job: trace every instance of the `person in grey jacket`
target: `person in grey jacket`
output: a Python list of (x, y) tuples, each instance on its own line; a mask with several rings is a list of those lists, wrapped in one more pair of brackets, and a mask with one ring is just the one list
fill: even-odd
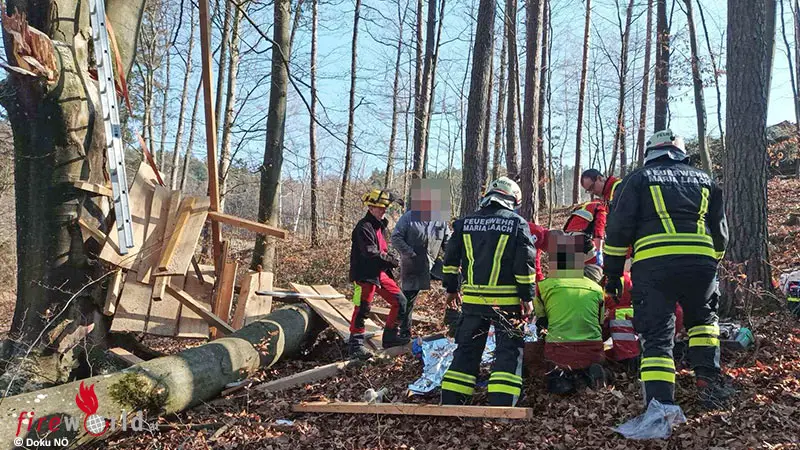
[(391, 238), (392, 246), (400, 253), (401, 287), (407, 300), (406, 314), (400, 318), (399, 337), (411, 337), (412, 314), (415, 300), (420, 291), (430, 289), (431, 277), (441, 279), (441, 260), (439, 256), (451, 234), (448, 224), (449, 216), (449, 188), (445, 180), (416, 180), (411, 183), (411, 207), (396, 223)]

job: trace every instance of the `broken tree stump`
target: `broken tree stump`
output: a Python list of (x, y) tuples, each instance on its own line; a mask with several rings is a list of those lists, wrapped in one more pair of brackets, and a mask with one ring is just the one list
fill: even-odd
[[(280, 359), (298, 352), (302, 344), (317, 331), (319, 318), (306, 305), (293, 305), (273, 312), (259, 321), (253, 322), (231, 335), (179, 353), (143, 362), (121, 372), (99, 376), (6, 398), (0, 404), (0, 415), (5, 419), (0, 422), (0, 448), (12, 448), (22, 412), (34, 412), (34, 426), (27, 432), (27, 422), (22, 424), (21, 438), (36, 438), (47, 435), (48, 440), (67, 436), (71, 446), (77, 447), (99, 437), (89, 435), (81, 425), (77, 430), (69, 431), (61, 425), (55, 433), (48, 431), (48, 422), (57, 415), (62, 423), (67, 416), (83, 423), (85, 414), (77, 405), (75, 399), (81, 383), (87, 388), (93, 386), (99, 408), (95, 413), (108, 419), (115, 418), (119, 427), (121, 410), (132, 416), (137, 411), (150, 411), (149, 423), (155, 420), (154, 414), (169, 414), (185, 410), (217, 396), (228, 384), (246, 378), (248, 374), (261, 367), (270, 367)], [(36, 426), (39, 418), (47, 418), (39, 433)], [(105, 432), (100, 438), (108, 437), (112, 432)]]

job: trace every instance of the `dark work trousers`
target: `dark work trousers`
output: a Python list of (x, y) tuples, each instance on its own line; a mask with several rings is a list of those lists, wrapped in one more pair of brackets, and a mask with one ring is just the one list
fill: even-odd
[(411, 328), (413, 324), (413, 319), (412, 315), (415, 302), (420, 290), (402, 290), (406, 300), (405, 316), (397, 318), (400, 322), (399, 329), (399, 333), (401, 337), (411, 337)]
[(632, 299), (634, 310), (634, 328), (640, 335), (643, 349), (640, 370), (641, 381), (643, 382), (646, 405), (653, 398), (665, 404), (674, 404), (675, 366), (673, 356), (673, 347), (675, 331), (675, 300), (683, 307), (685, 325), (689, 335), (689, 361), (698, 378), (715, 378), (720, 372), (719, 330), (717, 313), (718, 305), (718, 293), (716, 279), (717, 264), (713, 259), (701, 256), (681, 255), (654, 258), (638, 262), (632, 267)]
[(474, 305), (464, 304), (455, 339), (457, 345), (451, 365), (443, 377), (441, 403), (447, 405), (461, 405), (469, 403), (474, 392), (482, 356), (485, 346), (490, 325), (494, 324), (496, 341), (495, 360), (491, 373), (488, 386), (488, 398), (491, 406), (515, 406), (521, 395), (522, 379), (523, 332), (513, 325), (511, 321), (518, 321), (521, 315), (519, 307), (493, 308), (482, 305)]

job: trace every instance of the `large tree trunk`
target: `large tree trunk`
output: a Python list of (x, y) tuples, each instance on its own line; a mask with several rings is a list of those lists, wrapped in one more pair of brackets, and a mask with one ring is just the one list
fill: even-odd
[(224, 212), (228, 177), (231, 164), (231, 140), (234, 116), (234, 111), (236, 100), (236, 94), (239, 62), (240, 58), (239, 55), (240, 27), (242, 16), (241, 8), (246, 8), (245, 4), (235, 8), (232, 26), (230, 47), (229, 51), (230, 55), (228, 65), (226, 101), (222, 129), (221, 149), (219, 159), (218, 185), (219, 195), (219, 211)]
[(505, 96), (505, 75), (507, 47), (507, 40), (505, 35), (507, 27), (504, 20), (504, 24), (500, 56), (499, 71), (499, 75), (497, 79), (498, 87), (498, 96), (496, 116), (495, 127), (494, 152), (493, 156), (492, 179), (497, 179), (500, 175), (500, 169), (502, 153), (502, 148), (504, 120), (504, 112), (506, 99)]
[[(426, 126), (427, 133), (430, 133), (431, 126), (431, 120), (434, 113), (435, 105), (435, 94), (437, 69), (444, 17), (444, 11), (446, 3), (446, 0), (441, 0), (439, 6), (439, 18), (437, 28), (435, 46), (430, 77), (430, 89), (428, 105), (428, 110), (426, 118), (427, 123)], [(423, 166), (423, 173), (427, 174), (428, 168), (428, 163), (430, 158), (426, 157)], [(429, 156), (427, 151), (425, 156)], [(428, 145), (426, 142), (426, 149)], [(441, 128), (439, 130), (441, 134)]]
[(508, 47), (508, 76), (507, 80), (508, 92), (506, 115), (506, 169), (508, 177), (515, 180), (519, 174), (519, 169), (517, 151), (517, 121), (518, 101), (519, 97), (518, 90), (519, 69), (517, 47), (517, 0), (506, 0), (505, 20), (504, 21), (506, 30), (505, 37)]
[(356, 0), (354, 13), (353, 32), (351, 44), (351, 63), (350, 80), (349, 103), (349, 114), (343, 173), (339, 199), (339, 214), (338, 235), (340, 238), (344, 236), (345, 206), (352, 162), (352, 154), (354, 134), (354, 118), (356, 106), (355, 102), (356, 94), (357, 50), (358, 26), (360, 15), (361, 0)]
[[(489, 136), (491, 128), (492, 96), (494, 73), (493, 61), (494, 47), (494, 39), (491, 47), (492, 51), (489, 55), (489, 69), (488, 86), (489, 86), (487, 98), (485, 120), (485, 130), (486, 136), (483, 142), (481, 150), (481, 158), (482, 162), (481, 169), (481, 189), (483, 193), (490, 182), (489, 178), (490, 174), (489, 170), (490, 152), (489, 153), (490, 141)], [(491, 34), (494, 36), (494, 29)]]
[(628, 51), (630, 31), (634, 0), (630, 0), (626, 10), (626, 16), (624, 28), (620, 25), (621, 48), (619, 70), (619, 86), (618, 103), (617, 124), (616, 128), (614, 146), (612, 154), (611, 172), (613, 173), (617, 154), (619, 151), (620, 161), (620, 175), (624, 177), (626, 173), (627, 166), (626, 149), (625, 112), (625, 105), (628, 65)]
[(312, 30), (311, 41), (310, 86), (311, 93), (310, 106), (309, 137), (311, 187), (310, 199), (311, 206), (311, 242), (312, 246), (316, 247), (320, 245), (318, 225), (318, 191), (319, 187), (318, 182), (316, 122), (317, 87), (316, 82), (317, 58), (318, 0), (312, 0)]
[(415, 114), (413, 170), (413, 178), (425, 178), (425, 164), (427, 160), (427, 150), (429, 138), (428, 117), (430, 109), (431, 95), (433, 62), (436, 45), (436, 0), (429, 0), (428, 5), (426, 36), (426, 47), (424, 61), (424, 66), (419, 93), (415, 103)]
[(698, 54), (696, 32), (694, 20), (693, 9), (691, 0), (685, 0), (686, 10), (689, 32), (692, 69), (697, 128), (698, 144), (698, 150), (701, 157), (703, 168), (707, 173), (712, 174), (712, 164), (710, 155), (706, 140), (706, 113), (703, 89), (703, 82), (700, 70), (700, 62)]
[(574, 173), (572, 188), (572, 204), (578, 203), (580, 196), (579, 197), (582, 152), (583, 119), (585, 106), (586, 88), (588, 73), (589, 52), (591, 17), (591, 0), (587, 0), (585, 14), (583, 51), (581, 75), (578, 103), (576, 141)]
[(645, 47), (644, 64), (642, 82), (642, 96), (640, 108), (640, 115), (638, 127), (637, 144), (637, 164), (640, 168), (644, 162), (645, 140), (649, 92), (652, 40), (652, 24), (653, 0), (647, 0), (647, 6)]
[(659, 131), (667, 128), (668, 116), (669, 95), (670, 45), (670, 32), (667, 17), (667, 4), (666, 0), (657, 0), (657, 45), (655, 79), (655, 102), (654, 131)]
[(465, 137), (465, 145), (462, 176), (462, 187), (461, 214), (464, 215), (476, 210), (481, 194), (481, 170), (484, 165), (482, 152), (484, 141), (488, 136), (489, 131), (486, 127), (486, 106), (490, 88), (489, 79), (491, 67), (491, 60), (496, 0), (481, 0), (478, 12), (472, 66)]
[(522, 196), (521, 215), (527, 219), (536, 221), (538, 217), (538, 191), (536, 187), (538, 179), (538, 155), (537, 151), (538, 121), (540, 64), (543, 5), (543, 0), (529, 0), (526, 5), (527, 18), (526, 29), (526, 57), (525, 96), (523, 120), (523, 126), (521, 130), (521, 157), (520, 176)]
[(538, 110), (538, 131), (537, 142), (538, 178), (539, 205), (540, 209), (547, 208), (548, 203), (547, 186), (548, 175), (547, 168), (547, 160), (545, 156), (544, 143), (546, 96), (548, 87), (547, 76), (550, 69), (548, 60), (549, 54), (548, 49), (551, 36), (549, 35), (550, 21), (551, 19), (550, 0), (543, 0), (544, 5), (542, 25), (542, 32), (541, 57), (540, 84)]
[[(61, 44), (36, 48), (36, 58), (54, 71), (51, 81), (12, 73), (2, 82), (0, 100), (5, 108), (13, 131), (17, 237), (17, 299), (9, 337), (2, 350), (4, 377), (2, 384), (11, 393), (46, 384), (62, 382), (88, 371), (76, 370), (87, 348), (79, 338), (95, 325), (89, 340), (99, 346), (107, 330), (99, 312), (105, 279), (101, 269), (90, 259), (100, 248), (84, 246), (76, 219), (80, 218), (104, 231), (109, 206), (106, 199), (75, 188), (69, 183), (79, 181), (105, 185), (105, 143), (97, 83), (89, 77), (89, 34), (75, 31), (89, 29), (87, 3), (64, 0), (47, 8), (41, 2), (11, 1), (6, 12), (12, 15), (27, 11), (27, 23)], [(108, 0), (108, 16), (120, 43), (120, 59), (124, 68), (130, 69), (144, 1)], [(11, 43), (13, 38), (5, 27), (4, 37), (8, 65), (19, 65)]]
[(162, 92), (162, 99), (160, 123), (160, 135), (158, 155), (158, 160), (162, 171), (166, 171), (166, 156), (164, 153), (164, 149), (166, 144), (167, 130), (167, 117), (168, 103), (170, 99), (170, 76), (171, 68), (170, 51), (171, 49), (169, 45), (165, 51), (166, 68), (165, 69), (165, 80)]
[(228, 60), (228, 50), (230, 31), (230, 24), (232, 8), (239, 9), (229, 1), (224, 1), (225, 8), (220, 40), (220, 47), (219, 60), (215, 96), (214, 111), (217, 118), (217, 128), (220, 124), (219, 116), (222, 106), (226, 67)]
[[(276, 0), (274, 4), (274, 29), (272, 53), (270, 100), (267, 124), (267, 133), (263, 165), (260, 169), (261, 173), (258, 221), (277, 227), (280, 218), (278, 213), (279, 189), (283, 159), (283, 150), (285, 130), (286, 101), (289, 79), (289, 43), (290, 21), (290, 0)], [(256, 240), (251, 267), (255, 271), (259, 265), (266, 271), (274, 272), (276, 243), (275, 238), (259, 235)]]
[(745, 301), (752, 301), (761, 297), (761, 290), (771, 290), (771, 277), (769, 261), (767, 217), (767, 186), (768, 168), (766, 124), (774, 38), (774, 27), (770, 27), (770, 22), (774, 23), (774, 0), (747, 2), (740, 0), (730, 0), (728, 4), (727, 69), (727, 152), (724, 167), (724, 198), (727, 205), (730, 237), (727, 259), (733, 265), (734, 275), (745, 274), (741, 279), (733, 276), (723, 284), (726, 295), (720, 311), (724, 314), (730, 312), (739, 282), (749, 289), (741, 291)]
[(180, 104), (175, 142), (173, 147), (172, 162), (170, 169), (170, 187), (173, 191), (178, 188), (178, 177), (179, 153), (184, 127), (184, 118), (187, 104), (189, 83), (192, 70), (192, 54), (194, 43), (194, 8), (190, 3), (190, 34), (188, 44), (188, 49), (186, 55), (186, 67), (184, 77)]
[[(19, 426), (18, 419), (24, 411), (33, 412), (35, 423), (43, 417), (46, 428), (50, 418), (57, 416), (62, 420), (56, 432), (48, 435), (48, 439), (67, 437), (71, 445), (76, 447), (113, 435), (112, 429), (97, 437), (86, 433), (82, 425), (85, 414), (75, 402), (82, 383), (85, 388), (93, 388), (99, 408), (96, 413), (109, 420), (115, 420), (118, 432), (122, 427), (122, 410), (126, 412), (128, 430), (132, 425), (132, 419), (138, 410), (147, 415), (147, 422), (155, 422), (155, 416), (171, 414), (185, 410), (218, 396), (229, 383), (240, 381), (260, 368), (270, 367), (280, 360), (299, 352), (303, 344), (313, 338), (321, 320), (305, 305), (280, 309), (224, 338), (168, 356), (153, 359), (136, 365), (122, 372), (98, 376), (5, 399), (0, 410), (5, 418), (0, 424), (0, 445), (10, 449)], [(38, 435), (35, 426), (28, 433), (24, 423), (19, 437), (36, 439), (47, 434), (45, 429)], [(78, 431), (68, 431), (65, 421), (76, 420)]]

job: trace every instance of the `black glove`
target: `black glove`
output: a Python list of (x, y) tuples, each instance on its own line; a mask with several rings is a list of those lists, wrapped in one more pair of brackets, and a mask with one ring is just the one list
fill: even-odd
[(620, 297), (622, 293), (623, 289), (623, 284), (621, 278), (618, 276), (608, 276), (606, 281), (605, 288), (605, 292), (614, 299), (616, 303), (619, 303)]

